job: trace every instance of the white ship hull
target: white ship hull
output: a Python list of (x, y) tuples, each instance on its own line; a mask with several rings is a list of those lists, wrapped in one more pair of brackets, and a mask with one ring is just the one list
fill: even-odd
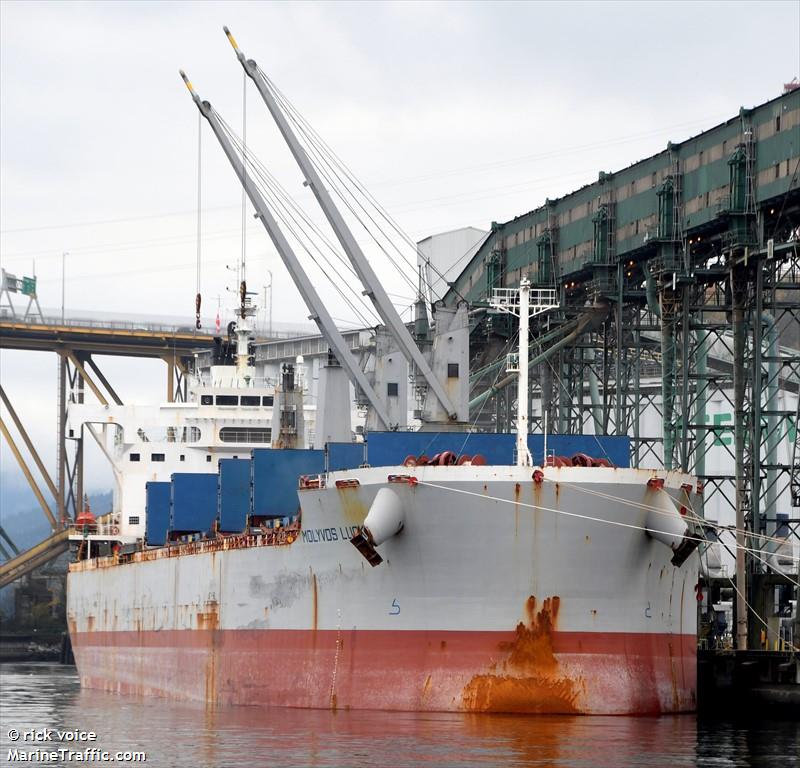
[[(695, 552), (679, 568), (671, 564), (672, 550), (643, 530), (659, 509), (666, 524), (690, 501), (692, 478), (674, 473), (612, 468), (543, 468), (544, 481), (534, 482), (531, 469), (504, 465), (359, 469), (327, 475), (327, 487), (300, 491), (302, 529), (283, 533), (281, 539), (234, 537), (136, 553), (131, 562), (115, 563), (111, 558), (74, 563), (69, 574), (68, 616), (78, 670), (84, 686), (220, 703), (377, 709), (660, 714), (693, 710), (696, 697), (696, 590), (699, 558)], [(377, 547), (384, 561), (373, 569), (348, 540), (363, 523), (378, 489), (388, 487), (396, 493), (404, 510), (404, 530)], [(413, 477), (413, 482), (386, 482), (392, 473)], [(358, 486), (336, 488), (335, 480), (358, 479)], [(647, 481), (654, 477), (664, 478), (664, 488)]]

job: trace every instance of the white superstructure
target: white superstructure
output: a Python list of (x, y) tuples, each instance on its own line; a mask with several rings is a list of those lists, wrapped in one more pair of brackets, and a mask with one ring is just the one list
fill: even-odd
[[(249, 457), (252, 447), (271, 447), (276, 396), (277, 380), (256, 377), (250, 353), (253, 332), (251, 321), (256, 308), (248, 306), (246, 313), (231, 330), (228, 348), (220, 344), (216, 353), (217, 359), (206, 375), (190, 374), (186, 402), (169, 402), (156, 405), (130, 405), (71, 403), (68, 409), (68, 434), (94, 436), (113, 469), (115, 482), (112, 518), (94, 537), (103, 540), (113, 538), (124, 544), (143, 539), (145, 532), (145, 486), (147, 481), (168, 481), (174, 472), (216, 473), (221, 458)], [(284, 427), (281, 432), (295, 431), (300, 447), (304, 447), (301, 417)]]

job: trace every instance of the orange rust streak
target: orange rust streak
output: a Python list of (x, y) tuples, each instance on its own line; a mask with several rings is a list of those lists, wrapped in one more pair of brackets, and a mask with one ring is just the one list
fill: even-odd
[(198, 611), (196, 615), (197, 621), (197, 630), (209, 630), (213, 631), (218, 629), (219, 621), (219, 611), (217, 601), (213, 600), (205, 602), (205, 611)]
[(318, 625), (318, 601), (317, 582), (316, 575), (312, 573), (312, 585), (313, 593), (312, 591), (313, 609), (313, 630), (317, 631)]
[(207, 704), (217, 703), (217, 639), (219, 624), (219, 605), (217, 600), (207, 600), (204, 605), (205, 610), (196, 612), (197, 630), (206, 630), (210, 651), (205, 667), (205, 700)]
[(367, 514), (368, 510), (364, 503), (359, 496), (359, 489), (356, 487), (337, 487), (337, 491), (345, 520), (356, 525), (362, 525)]
[(553, 713), (578, 713), (577, 700), (580, 692), (576, 681), (560, 674), (559, 664), (553, 649), (553, 634), (555, 630), (560, 602), (559, 596), (545, 599), (540, 610), (536, 612), (536, 599), (532, 595), (526, 602), (525, 609), (528, 621), (517, 625), (514, 640), (498, 644), (499, 650), (507, 654), (505, 659), (492, 665), (487, 673), (474, 676), (464, 688), (462, 697), (465, 708), (474, 711)]

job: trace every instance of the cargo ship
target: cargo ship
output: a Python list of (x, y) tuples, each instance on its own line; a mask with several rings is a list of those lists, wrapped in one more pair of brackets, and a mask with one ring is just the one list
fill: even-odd
[[(297, 439), (301, 408), (295, 388), (284, 384), (271, 395), (254, 391), (243, 306), (234, 364), (218, 366), (209, 389), (198, 388), (187, 411), (176, 412), (176, 425), (197, 426), (210, 442), (198, 451), (193, 473), (174, 445), (164, 467), (131, 476), (130, 426), (117, 440), (128, 460), (118, 467), (123, 487), (136, 486), (117, 506), (119, 531), (79, 516), (73, 537), (79, 558), (69, 566), (67, 612), (75, 659), (83, 686), (136, 695), (164, 696), (207, 703), (407, 711), (519, 712), (518, 713), (657, 714), (691, 711), (696, 707), (697, 548), (703, 538), (695, 478), (671, 471), (631, 468), (626, 437), (529, 435), (528, 397), (518, 397), (515, 434), (471, 434), (468, 401), (469, 326), (466, 306), (451, 313), (438, 306), (430, 328), (424, 302), (417, 304), (413, 338), (379, 281), (289, 124), (292, 115), (279, 93), (225, 30), (246, 73), (256, 84), (394, 345), (368, 376), (346, 344), (266, 203), (251, 153), (181, 72), (195, 105), (206, 118), (331, 351), (324, 399), (320, 396), (318, 413), (335, 416), (350, 410), (350, 384), (368, 404), (366, 440), (353, 442), (349, 428), (326, 426), (320, 448), (310, 449)], [(528, 393), (529, 315), (556, 307), (554, 289), (532, 289), (526, 277), (518, 289), (494, 289), (493, 310), (517, 316), (519, 351), (507, 361), (520, 393)], [(403, 432), (406, 404), (398, 395), (410, 371), (415, 389), (426, 398), (419, 411), (421, 431)], [(267, 420), (263, 398), (272, 396), (272, 432), (268, 448), (241, 439)], [(241, 444), (218, 445), (221, 430), (239, 423)], [(225, 412), (209, 411), (205, 425), (187, 423), (204, 417), (204, 408), (220, 408), (220, 394), (230, 398)]]
[[(698, 491), (695, 479), (679, 473), (628, 468), (624, 438), (552, 436), (548, 452), (541, 435), (375, 432), (363, 444), (330, 443), (324, 450), (253, 448), (249, 456), (220, 462), (217, 473), (173, 474), (171, 480), (146, 483), (146, 542), (71, 563), (68, 579), (68, 622), (82, 685), (128, 694), (166, 696), (210, 703), (327, 708), (605, 714), (651, 714), (695, 709), (698, 558), (693, 555), (702, 532), (692, 508)], [(594, 459), (582, 451), (565, 458), (557, 452), (593, 444), (606, 456)], [(75, 530), (74, 540), (112, 540), (107, 531)]]
[[(541, 482), (526, 468), (464, 465), (376, 468), (327, 473), (302, 480), (300, 525), (144, 550), (125, 557), (83, 560), (69, 567), (68, 618), (76, 662), (83, 686), (131, 694), (155, 695), (217, 703), (326, 708), (609, 714), (653, 714), (694, 710), (696, 699), (696, 557), (676, 567), (671, 549), (646, 531), (648, 514), (672, 523), (690, 480), (683, 475), (601, 467), (543, 467)], [(382, 563), (373, 567), (351, 543), (377, 505), (399, 509), (403, 530), (380, 545)]]

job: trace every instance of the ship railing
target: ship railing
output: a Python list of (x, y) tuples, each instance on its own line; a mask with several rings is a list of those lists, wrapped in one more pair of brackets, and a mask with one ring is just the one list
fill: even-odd
[(102, 523), (78, 524), (73, 522), (69, 525), (68, 529), (70, 537), (102, 536), (115, 537), (119, 535), (119, 527), (111, 523)]
[(193, 326), (182, 326), (144, 321), (139, 322), (104, 319), (72, 317), (63, 319), (59, 316), (41, 315), (22, 317), (3, 316), (2, 320), (12, 320), (30, 325), (42, 325), (81, 328), (145, 331), (172, 335), (176, 334), (187, 335), (210, 335), (214, 332), (212, 327), (205, 327), (198, 330)]
[(171, 542), (162, 547), (156, 547), (75, 562), (70, 564), (70, 571), (92, 570), (131, 563), (138, 563), (177, 557), (259, 547), (286, 546), (295, 542), (300, 534), (300, 526), (298, 522), (288, 526), (243, 534), (218, 535), (214, 538), (187, 542)]
[(298, 482), (298, 488), (303, 490), (314, 489), (321, 489), (326, 487), (326, 477), (322, 474), (317, 475), (301, 475)]

